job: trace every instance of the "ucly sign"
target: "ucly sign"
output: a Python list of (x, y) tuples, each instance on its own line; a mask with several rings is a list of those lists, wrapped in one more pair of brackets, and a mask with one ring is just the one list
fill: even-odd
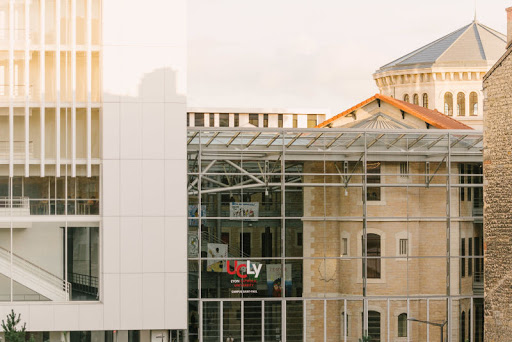
[[(228, 274), (235, 275), (235, 274), (239, 277), (243, 279), (247, 277), (249, 275), (254, 275), (254, 278), (258, 278), (263, 264), (259, 264), (251, 263), (250, 260), (247, 260), (246, 263), (238, 263), (238, 261), (234, 261), (234, 266), (233, 270), (231, 270), (230, 263), (229, 259), (227, 262), (227, 270)], [(245, 270), (245, 274), (243, 273)]]

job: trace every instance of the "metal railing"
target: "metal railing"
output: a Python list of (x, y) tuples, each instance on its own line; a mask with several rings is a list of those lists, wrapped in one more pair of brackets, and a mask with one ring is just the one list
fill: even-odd
[(73, 284), (73, 288), (75, 291), (84, 293), (98, 297), (98, 290), (99, 284), (98, 277), (82, 274), (68, 272), (68, 279), (71, 284)]
[[(15, 157), (20, 157), (25, 155), (25, 141), (14, 141), (13, 144), (13, 152)], [(8, 158), (10, 153), (9, 148), (9, 141), (0, 141), (0, 157)], [(29, 140), (29, 156), (33, 156), (33, 142)]]
[(3, 208), (10, 208), (25, 209), (29, 209), (30, 207), (29, 202), (29, 198), (27, 197), (15, 196), (11, 198), (6, 196), (0, 196), (0, 209)]
[[(71, 284), (65, 280), (64, 280), (42, 268), (2, 247), (0, 247), (0, 258), (9, 262), (12, 254), (12, 260), (13, 266), (19, 267), (22, 270), (33, 275), (35, 277), (51, 285), (53, 287), (49, 290), (59, 289), (67, 294), (66, 297), (68, 301), (70, 296), (71, 290)], [(40, 281), (41, 286), (45, 285)]]

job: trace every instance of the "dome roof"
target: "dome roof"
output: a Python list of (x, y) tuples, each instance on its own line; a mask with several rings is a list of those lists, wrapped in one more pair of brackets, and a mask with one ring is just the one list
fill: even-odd
[(430, 68), (434, 66), (491, 66), (501, 57), (505, 50), (507, 40), (506, 36), (474, 20), (473, 22), (447, 35), (408, 54), (392, 62), (381, 67), (376, 73), (398, 70), (424, 68)]

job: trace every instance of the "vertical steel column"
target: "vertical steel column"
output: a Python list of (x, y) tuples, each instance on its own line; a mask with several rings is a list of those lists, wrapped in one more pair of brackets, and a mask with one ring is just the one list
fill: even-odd
[(25, 102), (24, 107), (24, 125), (25, 135), (24, 133), (25, 144), (24, 148), (25, 152), (24, 164), (24, 169), (25, 177), (29, 177), (30, 153), (29, 118), (29, 105), (30, 93), (29, 74), (30, 56), (29, 52), (30, 34), (30, 0), (25, 0), (24, 5), (24, 30), (25, 28), (24, 37), (24, 92), (25, 90), (24, 98)]
[[(202, 265), (201, 252), (202, 248), (201, 227), (202, 218), (201, 211), (202, 187), (201, 181), (202, 169), (202, 133), (200, 130), (198, 133), (198, 169), (198, 208), (198, 262), (199, 269), (198, 274), (198, 296), (200, 305), (202, 305)], [(203, 342), (202, 322), (203, 316), (202, 308), (199, 313), (199, 318), (201, 322), (199, 334), (199, 342)], [(188, 168), (188, 159), (187, 161), (187, 170)], [(187, 267), (188, 270), (188, 264)]]
[[(265, 323), (264, 325), (265, 319), (264, 321), (265, 315), (265, 303), (264, 299), (261, 303), (261, 338), (262, 342), (266, 341), (265, 340)], [(220, 341), (222, 342), (222, 340)]]
[(452, 303), (451, 298), (451, 191), (452, 187), (451, 182), (451, 133), (448, 133), (448, 145), (447, 143), (448, 152), (446, 160), (447, 166), (447, 182), (446, 213), (447, 219), (446, 221), (447, 227), (446, 226), (447, 241), (447, 294), (449, 299), (448, 301), (449, 305), (447, 315), (447, 341), (450, 342), (452, 341), (451, 330), (452, 326), (451, 307)]
[(8, 6), (9, 34), (9, 76), (8, 80), (9, 86), (9, 177), (13, 177), (14, 151), (14, 117), (13, 98), (14, 94), (13, 89), (15, 85), (14, 78), (14, 11), (14, 0), (9, 0)]
[(472, 296), (470, 299), (470, 315), (467, 316), (469, 316), (470, 324), (470, 342), (473, 342), (474, 340), (474, 322), (473, 317), (475, 316), (474, 311), (474, 299)]
[[(429, 321), (430, 321), (430, 308), (429, 310), (430, 303), (430, 299), (427, 299), (427, 315), (426, 320)], [(430, 324), (427, 324), (426, 329), (426, 334), (427, 342), (430, 342), (429, 337), (429, 330)]]
[(223, 340), (223, 303), (224, 303), (223, 301), (219, 301), (220, 309), (220, 318), (219, 322), (220, 340), (222, 342)]
[(307, 301), (305, 300), (303, 300), (303, 342), (307, 342), (307, 305)]
[(364, 136), (364, 147), (363, 170), (363, 178), (362, 198), (363, 210), (363, 253), (362, 257), (364, 262), (362, 267), (363, 287), (363, 333), (367, 334), (368, 328), (368, 305), (366, 297), (367, 295), (367, 229), (367, 156), (367, 134), (365, 131)]
[(76, 8), (76, 0), (71, 0), (71, 85), (72, 97), (71, 120), (71, 173), (71, 177), (76, 177), (76, 86), (77, 82), (76, 77), (76, 15), (77, 17)]
[(40, 84), (40, 176), (45, 177), (45, 109), (45, 52), (45, 0), (40, 0), (40, 47), (39, 51), (40, 53)]
[(60, 118), (61, 98), (61, 70), (60, 66), (61, 45), (61, 0), (56, 0), (55, 14), (56, 18), (55, 22), (56, 40), (55, 62), (56, 88), (56, 92), (55, 125), (55, 143), (56, 173), (56, 177), (60, 177), (61, 173), (61, 153), (60, 149), (61, 135), (60, 128), (61, 122)]
[[(348, 324), (347, 315), (347, 301), (348, 300), (344, 299), (344, 308), (343, 325), (343, 336), (344, 334), (343, 341), (346, 342), (347, 342), (347, 328)], [(388, 339), (389, 341), (389, 337), (388, 335)], [(389, 304), (389, 299), (388, 302)]]
[(325, 342), (327, 341), (327, 306), (327, 302), (324, 298), (323, 303), (323, 315), (324, 313), (323, 328), (324, 328), (323, 333), (324, 333), (323, 340)]
[(92, 87), (91, 83), (92, 67), (92, 55), (91, 51), (92, 47), (92, 0), (86, 0), (87, 11), (86, 17), (87, 41), (86, 64), (86, 84), (87, 88), (86, 121), (86, 132), (87, 136), (86, 143), (86, 148), (87, 168), (86, 166), (87, 177), (91, 177), (91, 134), (92, 136), (91, 127), (91, 95)]
[(387, 342), (390, 342), (390, 301), (388, 297), (387, 302)]
[(199, 338), (199, 342), (203, 342), (203, 303), (200, 299), (198, 303), (199, 319), (199, 327), (198, 332)]

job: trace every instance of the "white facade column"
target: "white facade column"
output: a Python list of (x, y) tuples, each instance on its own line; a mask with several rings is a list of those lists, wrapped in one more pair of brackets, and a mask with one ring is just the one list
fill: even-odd
[(40, 54), (40, 113), (40, 176), (43, 177), (45, 176), (45, 75), (45, 13), (45, 1), (40, 1), (40, 50), (39, 48)]

